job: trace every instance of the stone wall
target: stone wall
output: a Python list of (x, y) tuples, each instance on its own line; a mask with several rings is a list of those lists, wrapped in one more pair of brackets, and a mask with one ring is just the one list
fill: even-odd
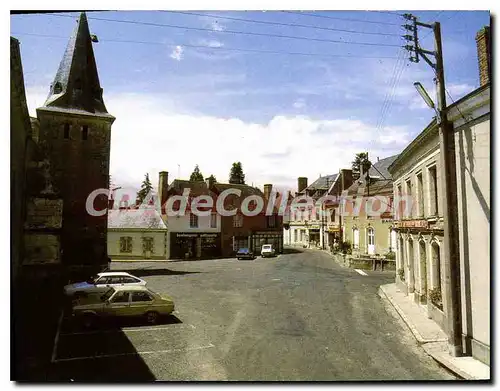
[(26, 152), (27, 142), (30, 131), (30, 121), (26, 102), (24, 82), (20, 52), (18, 40), (11, 37), (10, 43), (11, 73), (10, 125), (10, 171), (11, 175), (10, 180), (10, 196), (11, 200), (10, 204), (11, 218), (11, 268), (14, 280), (16, 280), (23, 256), (23, 226), (25, 211), (24, 198), (25, 200), (26, 156)]

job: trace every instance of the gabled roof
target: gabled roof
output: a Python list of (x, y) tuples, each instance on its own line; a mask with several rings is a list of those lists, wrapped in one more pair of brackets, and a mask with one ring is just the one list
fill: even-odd
[(182, 196), (184, 189), (190, 188), (190, 197), (195, 197), (201, 195), (210, 195), (212, 194), (207, 185), (206, 181), (193, 181), (176, 179), (168, 186), (168, 193), (171, 194), (175, 193)]
[(263, 197), (264, 196), (263, 192), (259, 189), (245, 184), (238, 184), (214, 183), (213, 187), (216, 192), (220, 193), (228, 189), (236, 189), (241, 191), (241, 196), (239, 197), (243, 198), (252, 195), (258, 195)]
[(86, 15), (82, 11), (76, 27), (69, 41), (65, 52), (53, 82), (51, 85), (50, 92), (44, 105), (45, 108), (54, 108), (103, 116), (114, 118), (108, 113), (103, 101), (102, 90), (100, 84), (92, 45), (92, 41)]
[(159, 213), (153, 208), (134, 209), (110, 210), (108, 212), (108, 228), (127, 229), (165, 229), (167, 228)]
[(381, 179), (391, 179), (391, 175), (389, 171), (388, 172), (388, 167), (396, 160), (399, 155), (394, 155), (389, 157), (388, 157), (375, 162), (369, 170), (369, 176), (372, 177), (378, 177)]
[(328, 175), (322, 176), (317, 179), (310, 185), (306, 188), (305, 187), (304, 191), (311, 192), (318, 190), (328, 190), (337, 177), (339, 175), (337, 174), (332, 174)]

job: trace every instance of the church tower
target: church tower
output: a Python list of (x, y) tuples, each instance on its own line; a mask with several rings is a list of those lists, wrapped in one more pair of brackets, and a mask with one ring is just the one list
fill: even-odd
[[(70, 39), (44, 105), (36, 110), (39, 124), (39, 145), (50, 162), (50, 172), (54, 189), (63, 198), (63, 225), (61, 234), (62, 262), (68, 268), (85, 266), (96, 269), (107, 261), (107, 213), (97, 217), (88, 214), (86, 210), (86, 200), (94, 190), (109, 187), (109, 171), (111, 128), (115, 118), (107, 112), (103, 99), (103, 91), (100, 84), (92, 45), (93, 39), (90, 33), (86, 15), (82, 12)], [(95, 199), (94, 207), (97, 211), (107, 207), (109, 197), (101, 196)]]

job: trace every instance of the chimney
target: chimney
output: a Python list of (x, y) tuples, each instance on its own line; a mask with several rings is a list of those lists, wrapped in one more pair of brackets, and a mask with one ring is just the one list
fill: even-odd
[(380, 159), (377, 155), (377, 162), (381, 160)]
[(159, 200), (161, 204), (161, 214), (165, 214), (164, 206), (167, 200), (168, 186), (168, 172), (164, 171), (163, 171), (159, 173), (158, 195)]
[(209, 190), (211, 189), (215, 182), (211, 177), (209, 177), (205, 179), (206, 184)]
[(490, 26), (484, 26), (476, 35), (477, 52), (478, 58), (479, 71), (480, 87), (490, 83), (491, 77), (491, 47)]
[(272, 184), (265, 184), (264, 187), (264, 196), (267, 201), (270, 197), (270, 196), (272, 189)]
[(298, 180), (298, 191), (299, 193), (303, 191), (308, 185), (308, 179), (305, 177), (299, 177)]

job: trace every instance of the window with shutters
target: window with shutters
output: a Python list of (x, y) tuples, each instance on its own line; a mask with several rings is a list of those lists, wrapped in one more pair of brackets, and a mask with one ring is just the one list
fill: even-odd
[(153, 253), (154, 251), (154, 238), (152, 237), (143, 237), (143, 252), (149, 252)]
[(120, 252), (123, 253), (131, 253), (132, 251), (132, 237), (120, 237)]

